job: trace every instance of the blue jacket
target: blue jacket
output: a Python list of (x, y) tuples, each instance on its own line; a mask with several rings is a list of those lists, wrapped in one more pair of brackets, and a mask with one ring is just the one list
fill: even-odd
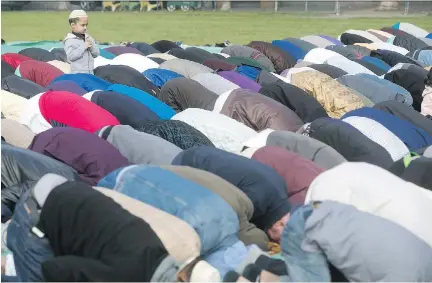
[(143, 72), (143, 75), (149, 80), (156, 86), (160, 88), (167, 82), (172, 79), (178, 78), (180, 77), (184, 77), (184, 76), (173, 71), (164, 69), (152, 68)]
[(240, 65), (234, 70), (238, 73), (247, 77), (256, 82), (257, 82), (259, 76), (261, 72), (262, 71), (258, 68), (252, 66), (244, 65)]
[(188, 166), (204, 170), (212, 173), (224, 179), (240, 189), (250, 198), (254, 206), (254, 213), (250, 221), (261, 229), (265, 231), (289, 212), (291, 208), (288, 199), (286, 186), (282, 177), (272, 168), (255, 160), (246, 158), (217, 148), (207, 146), (190, 148), (182, 152), (173, 160), (172, 164)]
[(99, 48), (100, 56), (101, 56), (107, 59), (112, 59), (116, 57), (116, 55), (102, 48)]
[(274, 40), (271, 44), (277, 46), (286, 52), (292, 55), (295, 59), (297, 61), (300, 59), (304, 59), (305, 55), (306, 55), (303, 49), (302, 49), (298, 46), (288, 41), (282, 40)]
[(118, 84), (114, 84), (106, 88), (106, 91), (112, 91), (117, 92), (130, 97), (138, 101), (146, 106), (155, 113), (163, 120), (168, 120), (177, 113), (174, 110), (166, 104), (155, 97), (139, 89), (132, 87), (124, 85)]
[(331, 282), (330, 271), (325, 254), (320, 250), (305, 250), (303, 243), (306, 237), (305, 225), (307, 220), (313, 212), (313, 206), (309, 204), (297, 209), (291, 216), (285, 227), (282, 237), (281, 244), (281, 252), (284, 258), (288, 273), (289, 274), (282, 279), (281, 277), (281, 282)]
[(239, 230), (238, 217), (232, 208), (220, 197), (204, 187), (181, 177), (167, 170), (155, 166), (145, 165), (135, 165), (122, 168), (114, 171), (98, 182), (98, 186), (109, 188), (158, 208), (179, 218), (190, 224), (196, 231), (200, 237), (201, 241), (201, 251), (202, 255), (206, 255), (227, 247), (231, 246), (238, 241), (237, 234)]
[(36, 211), (27, 205), (27, 201), (31, 198), (30, 191), (27, 191), (21, 198), (17, 204), (11, 221), (7, 230), (7, 246), (13, 254), (14, 258), (14, 263), (17, 275), (17, 282), (43, 282), (44, 280), (42, 272), (41, 264), (47, 260), (52, 260), (55, 256), (50, 246), (50, 244), (47, 238), (40, 238), (30, 231), (37, 223), (34, 222), (33, 214), (37, 214), (41, 212)]
[(76, 74), (65, 74), (58, 77), (51, 82), (51, 84), (56, 82), (63, 81), (67, 80), (75, 82), (77, 85), (84, 89), (88, 92), (90, 92), (94, 90), (103, 90), (107, 88), (112, 84), (96, 76), (91, 74), (78, 73)]
[(409, 91), (395, 83), (392, 82), (386, 79), (380, 78), (380, 77), (368, 74), (361, 73), (356, 75), (357, 76), (375, 81), (381, 85), (388, 87), (395, 93), (401, 94), (405, 96), (405, 100), (404, 104), (411, 106), (413, 102), (413, 99)]
[(418, 52), (417, 60), (424, 64), (426, 66), (431, 66), (432, 64), (432, 50), (422, 50)]
[(410, 150), (410, 151), (414, 151), (432, 144), (432, 137), (424, 130), (414, 125), (409, 122), (398, 117), (383, 111), (374, 108), (364, 107), (349, 112), (344, 115), (341, 119), (348, 117), (354, 116), (365, 117), (372, 119), (378, 122), (384, 126), (392, 132), (402, 140)]
[(366, 62), (367, 62), (371, 63), (375, 65), (384, 71), (387, 72), (391, 67), (386, 63), (382, 60), (381, 59), (369, 56), (364, 56), (360, 59), (362, 60)]

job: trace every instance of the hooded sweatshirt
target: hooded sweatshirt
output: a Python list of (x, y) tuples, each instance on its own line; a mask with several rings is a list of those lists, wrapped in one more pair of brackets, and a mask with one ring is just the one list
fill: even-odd
[[(94, 66), (94, 58), (100, 55), (99, 49), (96, 46), (95, 42), (93, 38), (87, 34), (82, 37), (72, 33), (68, 33), (64, 40), (63, 40), (65, 52), (66, 52), (68, 63), (70, 63), (70, 74), (79, 73), (84, 73), (93, 74)], [(87, 48), (85, 43), (87, 38), (92, 42), (92, 48)]]

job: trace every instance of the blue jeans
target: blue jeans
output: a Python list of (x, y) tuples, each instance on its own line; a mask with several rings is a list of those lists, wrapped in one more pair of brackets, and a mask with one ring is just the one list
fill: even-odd
[(32, 221), (29, 213), (37, 213), (33, 211), (28, 212), (29, 208), (27, 207), (26, 202), (29, 197), (30, 193), (26, 192), (16, 205), (12, 219), (7, 231), (7, 246), (13, 254), (17, 277), (17, 281), (30, 282), (44, 281), (41, 269), (41, 264), (45, 261), (54, 257), (47, 238), (39, 238), (30, 231), (35, 224)]
[(313, 205), (306, 205), (299, 208), (291, 215), (290, 219), (286, 225), (282, 236), (281, 249), (287, 267), (288, 275), (281, 277), (281, 282), (330, 282), (331, 280), (329, 269), (325, 255), (318, 249), (314, 249), (314, 247), (304, 247), (302, 244), (305, 237), (305, 224), (308, 218), (313, 212)]

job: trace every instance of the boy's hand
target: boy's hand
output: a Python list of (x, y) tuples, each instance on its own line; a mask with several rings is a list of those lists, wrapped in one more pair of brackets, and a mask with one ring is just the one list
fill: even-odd
[(93, 45), (92, 41), (89, 39), (87, 39), (86, 42), (86, 48), (91, 48)]

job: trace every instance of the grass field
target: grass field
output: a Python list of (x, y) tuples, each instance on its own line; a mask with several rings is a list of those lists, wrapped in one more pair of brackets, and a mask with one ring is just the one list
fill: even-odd
[[(399, 21), (409, 22), (417, 25), (427, 30), (432, 30), (432, 17), (423, 16), (409, 17), (377, 18), (356, 18), (308, 17), (285, 13), (224, 12), (165, 12), (138, 13), (126, 12), (118, 13), (104, 12), (97, 12), (89, 13), (89, 31), (97, 40), (114, 42), (125, 41), (136, 41), (153, 42), (160, 39), (181, 40), (186, 44), (200, 44), (221, 42), (227, 39), (234, 43), (245, 44), (252, 40), (262, 40), (266, 41), (288, 37), (299, 37), (312, 34), (324, 34), (335, 36), (348, 29), (363, 29), (374, 28), (378, 29), (385, 26), (390, 26)], [(63, 38), (70, 29), (67, 22), (68, 12), (2, 12), (1, 37), (7, 41), (30, 40), (58, 40)]]

